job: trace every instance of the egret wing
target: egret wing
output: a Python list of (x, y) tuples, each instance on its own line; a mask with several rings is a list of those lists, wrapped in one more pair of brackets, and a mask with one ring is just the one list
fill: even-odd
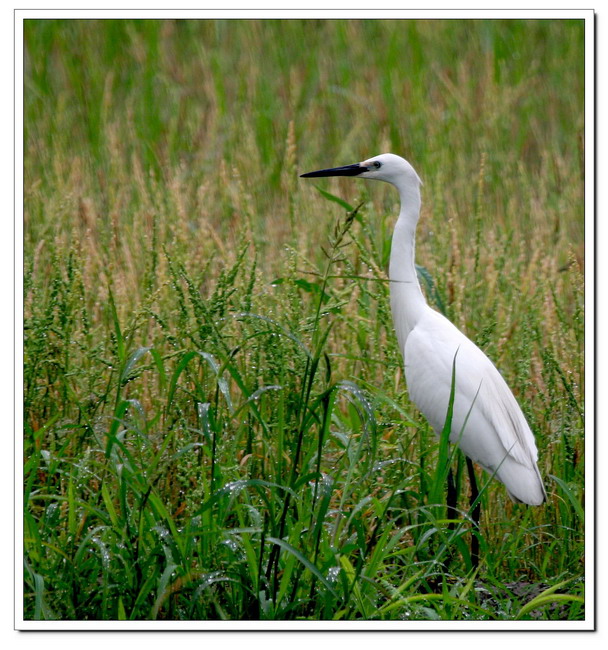
[[(537, 454), (534, 438), (519, 406), (503, 378), (486, 355), (451, 323), (441, 315), (431, 309), (410, 333), (404, 347), (405, 374), (410, 397), (427, 418), (437, 434), (442, 430), (446, 417), (451, 385), (453, 363), (456, 358), (454, 413), (452, 427), (452, 442), (463, 429), (462, 449), (476, 461), (475, 453), (469, 453), (465, 447), (485, 449), (485, 455), (501, 457), (508, 453), (517, 462), (529, 467), (535, 465)], [(502, 451), (495, 446), (499, 442)]]

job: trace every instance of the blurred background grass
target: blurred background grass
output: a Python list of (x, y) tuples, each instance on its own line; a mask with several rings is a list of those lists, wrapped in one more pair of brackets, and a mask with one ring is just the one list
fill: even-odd
[[(77, 181), (81, 196), (107, 202), (99, 206), (102, 221), (116, 204), (133, 208), (141, 201), (144, 187), (115, 187), (110, 181), (125, 176), (149, 184), (151, 174), (167, 183), (183, 183), (188, 208), (196, 208), (194, 192), (212, 185), (199, 199), (214, 221), (233, 198), (224, 183), (209, 183), (225, 165), (231, 188), (243, 181), (260, 239), (265, 231), (277, 236), (277, 223), (300, 186), (289, 177), (288, 131), (292, 127), (299, 168), (363, 159), (376, 152), (395, 150), (412, 159), (428, 184), (440, 176), (445, 186), (459, 189), (458, 202), (442, 197), (457, 210), (460, 218), (470, 222), (481, 158), (485, 154), (485, 177), (490, 185), (515, 183), (501, 193), (504, 201), (524, 181), (558, 199), (562, 184), (580, 186), (583, 138), (583, 24), (579, 21), (108, 21), (26, 21), (26, 85), (25, 102), (26, 188), (42, 193)], [(564, 219), (559, 205), (545, 205), (547, 223), (560, 218), (559, 231), (563, 239), (580, 243), (581, 220)], [(27, 235), (39, 241), (43, 222), (65, 230), (67, 223), (46, 218), (27, 221)], [(540, 227), (526, 208), (511, 228)], [(137, 210), (121, 210), (121, 225), (133, 225)], [(435, 196), (433, 184), (425, 197), (427, 204)], [(506, 209), (496, 212), (504, 220)]]
[[(582, 576), (584, 328), (583, 300), (584, 24), (574, 20), (25, 20), (24, 175), (26, 505), (27, 607), (32, 617), (365, 617), (378, 608), (379, 591), (346, 607), (324, 592), (312, 606), (315, 574), (308, 584), (288, 563), (273, 575), (289, 575), (282, 592), (301, 604), (282, 610), (270, 585), (274, 559), (263, 548), (284, 527), (289, 507), (282, 490), (269, 488), (281, 508), (263, 516), (240, 541), (259, 565), (246, 598), (218, 592), (197, 610), (179, 609), (178, 596), (211, 591), (209, 576), (228, 561), (208, 547), (167, 565), (157, 558), (159, 538), (139, 538), (128, 519), (145, 510), (150, 488), (162, 503), (149, 516), (179, 539), (177, 520), (220, 540), (229, 528), (212, 493), (235, 480), (271, 480), (293, 487), (294, 471), (319, 476), (321, 456), (352, 490), (358, 460), (347, 439), (356, 440), (369, 399), (379, 428), (354, 505), (374, 494), (379, 502), (373, 514), (360, 507), (360, 557), (371, 558), (377, 516), (396, 532), (412, 504), (393, 514), (380, 491), (415, 476), (421, 484), (410, 496), (418, 506), (426, 501), (425, 473), (433, 469), (432, 435), (408, 404), (389, 314), (385, 273), (398, 197), (387, 187), (333, 179), (322, 187), (363, 208), (352, 226), (351, 243), (324, 286), (325, 252), (342, 209), (297, 178), (300, 172), (355, 162), (388, 150), (410, 159), (424, 181), (417, 261), (427, 270), (429, 300), (483, 347), (508, 378), (538, 438), (542, 474), (556, 475), (561, 483), (549, 483), (551, 503), (541, 510), (512, 509), (499, 485), (487, 494), (487, 570), (502, 586), (520, 578), (553, 586)], [(359, 412), (336, 406), (332, 448), (320, 410), (328, 388), (345, 379), (356, 383)], [(140, 456), (136, 483), (127, 482), (108, 441), (136, 427), (135, 453), (149, 443), (153, 459)], [(347, 570), (348, 543), (340, 561), (317, 527), (312, 542), (302, 538), (302, 554), (319, 562), (322, 575), (336, 565), (356, 582), (367, 569)], [(395, 603), (386, 616), (459, 617), (463, 610), (431, 600), (415, 612), (385, 585)], [(112, 569), (126, 546), (148, 556), (153, 577), (114, 575)], [(294, 339), (276, 341), (229, 318), (245, 311), (278, 322)], [(305, 344), (326, 356), (325, 380), (296, 356)], [(398, 561), (388, 574), (375, 556), (371, 565), (395, 587), (410, 578)], [(193, 349), (220, 359), (215, 371), (190, 371)], [(254, 411), (250, 397), (271, 384), (284, 387), (281, 395)], [(229, 438), (230, 444), (200, 448), (195, 425)], [(408, 459), (413, 474), (400, 462), (381, 479), (369, 469), (378, 460)], [(423, 530), (400, 544), (417, 552), (412, 568), (424, 563)], [(545, 609), (543, 616), (581, 617), (578, 600), (573, 610)], [(93, 546), (101, 560), (74, 568)], [(483, 602), (485, 617), (514, 615)], [(196, 521), (199, 504), (207, 498), (209, 521)], [(236, 413), (220, 394), (246, 400)], [(296, 519), (287, 525), (293, 543), (301, 538)], [(96, 516), (107, 538), (93, 544)], [(103, 599), (84, 586), (104, 580)], [(323, 320), (334, 323), (324, 339), (318, 332)], [(274, 605), (251, 604), (263, 591)], [(301, 401), (308, 386), (320, 401)], [(166, 570), (184, 564), (176, 582)], [(313, 421), (304, 426), (301, 413), (310, 408)], [(339, 471), (342, 452), (354, 464)], [(344, 586), (343, 603), (353, 596), (353, 586)], [(148, 462), (158, 474), (142, 479)], [(297, 446), (305, 429), (311, 439)]]

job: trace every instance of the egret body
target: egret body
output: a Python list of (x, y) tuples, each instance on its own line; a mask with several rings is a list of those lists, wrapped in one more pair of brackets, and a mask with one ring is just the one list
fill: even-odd
[(501, 481), (514, 501), (531, 505), (541, 505), (547, 498), (537, 463), (538, 454), (533, 434), (515, 398), (500, 373), (486, 355), (448, 320), (428, 305), (421, 290), (415, 267), (415, 232), (420, 213), (420, 179), (409, 162), (389, 152), (352, 165), (302, 174), (303, 177), (349, 176), (388, 182), (396, 187), (400, 195), (401, 207), (393, 234), (389, 270), (391, 305), (394, 325), (404, 362), (405, 377), (410, 398), (428, 420), (437, 435), (441, 433), (446, 419), (452, 383), (452, 371), (455, 366), (455, 387), (450, 442), (457, 443), (466, 456)]

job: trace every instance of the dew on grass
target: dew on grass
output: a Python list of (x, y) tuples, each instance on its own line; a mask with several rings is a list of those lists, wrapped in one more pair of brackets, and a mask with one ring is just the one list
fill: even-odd
[(337, 582), (338, 580), (339, 575), (341, 571), (341, 567), (330, 567), (327, 572), (327, 577), (326, 575), (328, 582), (329, 582), (333, 584)]

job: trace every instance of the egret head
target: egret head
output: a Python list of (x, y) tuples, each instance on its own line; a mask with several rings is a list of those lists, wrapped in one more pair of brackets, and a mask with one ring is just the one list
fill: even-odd
[(340, 167), (321, 170), (300, 175), (306, 177), (350, 176), (388, 182), (402, 189), (418, 189), (421, 181), (413, 167), (403, 158), (394, 154), (388, 153), (372, 157), (362, 162)]

